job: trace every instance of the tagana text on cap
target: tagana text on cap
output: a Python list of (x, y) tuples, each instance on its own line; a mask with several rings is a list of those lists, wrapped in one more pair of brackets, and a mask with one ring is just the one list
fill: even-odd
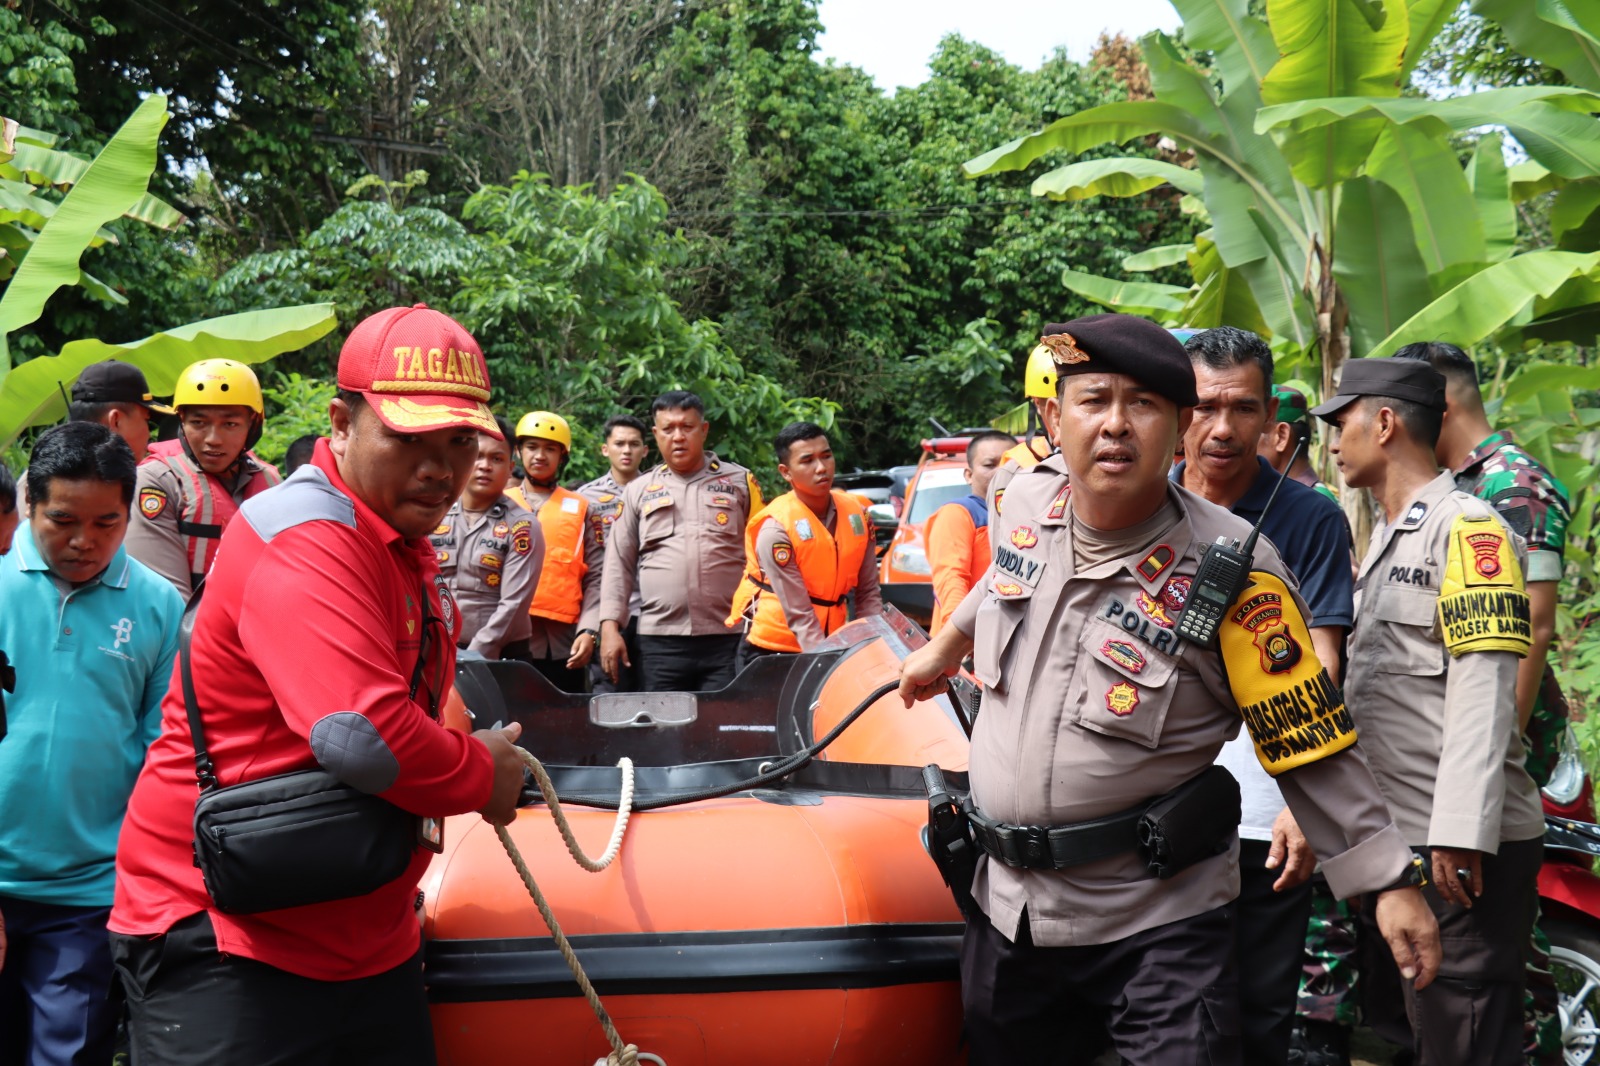
[(340, 352), (337, 377), (340, 388), (361, 392), (382, 421), (393, 431), (412, 434), (466, 426), (499, 438), (501, 434), (486, 401), (490, 395), (490, 378), (480, 346), (467, 330), (450, 317), (423, 304), (382, 310), (359, 323), (349, 334)]
[(1114, 373), (1132, 377), (1179, 407), (1194, 407), (1198, 402), (1194, 369), (1183, 344), (1170, 331), (1140, 316), (1117, 313), (1104, 313), (1044, 326), (1040, 343), (1053, 351), (1059, 377), (1085, 373)]
[(1382, 357), (1350, 359), (1344, 364), (1336, 394), (1320, 405), (1312, 409), (1311, 414), (1326, 420), (1363, 396), (1378, 396), (1405, 400), (1442, 411), (1446, 408), (1444, 377), (1422, 360)]

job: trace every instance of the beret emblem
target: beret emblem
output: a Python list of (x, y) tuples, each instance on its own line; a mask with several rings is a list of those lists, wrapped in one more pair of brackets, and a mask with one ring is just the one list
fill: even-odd
[(1079, 348), (1074, 337), (1068, 333), (1060, 333), (1041, 337), (1040, 344), (1050, 350), (1054, 359), (1058, 364), (1071, 365), (1090, 361), (1090, 356)]

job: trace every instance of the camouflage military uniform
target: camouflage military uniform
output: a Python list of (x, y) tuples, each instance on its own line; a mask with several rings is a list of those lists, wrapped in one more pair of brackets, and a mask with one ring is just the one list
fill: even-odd
[(1353, 1028), (1359, 1023), (1357, 986), (1358, 974), (1356, 962), (1356, 923), (1347, 903), (1334, 898), (1324, 881), (1319, 878), (1312, 883), (1312, 914), (1309, 922), (1297, 1011), (1301, 1018)]
[[(1570, 512), (1570, 496), (1564, 485), (1516, 444), (1508, 431), (1499, 431), (1480, 443), (1455, 470), (1457, 487), (1492, 504), (1509, 526), (1527, 540), (1529, 553), (1527, 581), (1559, 581), (1562, 575), (1564, 543)], [(1528, 964), (1525, 1015), (1526, 1050), (1529, 1063), (1539, 1066), (1559, 1066), (1564, 1060), (1556, 988), (1550, 966), (1548, 938), (1536, 922)], [(1541, 788), (1547, 783), (1559, 754), (1560, 740), (1567, 725), (1568, 706), (1551, 667), (1547, 664), (1524, 738), (1528, 773)]]

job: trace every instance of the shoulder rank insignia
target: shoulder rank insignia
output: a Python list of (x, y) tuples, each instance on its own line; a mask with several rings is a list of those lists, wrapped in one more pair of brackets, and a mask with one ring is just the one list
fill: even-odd
[(1418, 500), (1412, 504), (1403, 517), (1401, 525), (1410, 527), (1415, 526), (1421, 522), (1428, 512), (1428, 505)]
[(1047, 513), (1047, 518), (1051, 520), (1058, 520), (1064, 517), (1071, 490), (1070, 484), (1060, 490), (1051, 505)]
[(1531, 613), (1523, 577), (1510, 537), (1498, 522), (1488, 516), (1457, 516), (1450, 530), (1446, 566), (1438, 603), (1438, 619), (1444, 641), (1452, 656), (1481, 651), (1509, 651), (1524, 657), (1531, 644)]
[(1152, 549), (1147, 555), (1137, 566), (1137, 573), (1147, 582), (1153, 582), (1172, 565), (1175, 558), (1175, 552), (1169, 545), (1161, 544)]
[(1219, 645), (1230, 690), (1251, 736), (1261, 765), (1274, 776), (1332, 755), (1356, 743), (1356, 727), (1339, 690), (1320, 663), (1298, 604), (1281, 578), (1264, 571), (1252, 571), (1250, 582), (1219, 626)]
[(153, 487), (146, 487), (140, 491), (138, 505), (140, 513), (147, 519), (152, 520), (159, 517), (167, 507), (168, 497), (163, 490)]

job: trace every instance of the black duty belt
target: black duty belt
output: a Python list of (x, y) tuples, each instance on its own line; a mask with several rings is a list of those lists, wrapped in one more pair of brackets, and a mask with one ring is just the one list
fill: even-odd
[(976, 842), (991, 857), (1012, 868), (1057, 870), (1130, 852), (1140, 847), (1139, 822), (1152, 804), (1144, 803), (1132, 809), (1085, 822), (1056, 826), (1007, 824), (990, 818), (969, 805), (967, 812)]
[[(829, 608), (837, 607), (846, 603), (847, 597), (830, 600), (809, 595), (810, 602), (814, 605)], [(761, 590), (775, 594), (775, 590), (770, 584), (747, 572), (746, 576)]]

